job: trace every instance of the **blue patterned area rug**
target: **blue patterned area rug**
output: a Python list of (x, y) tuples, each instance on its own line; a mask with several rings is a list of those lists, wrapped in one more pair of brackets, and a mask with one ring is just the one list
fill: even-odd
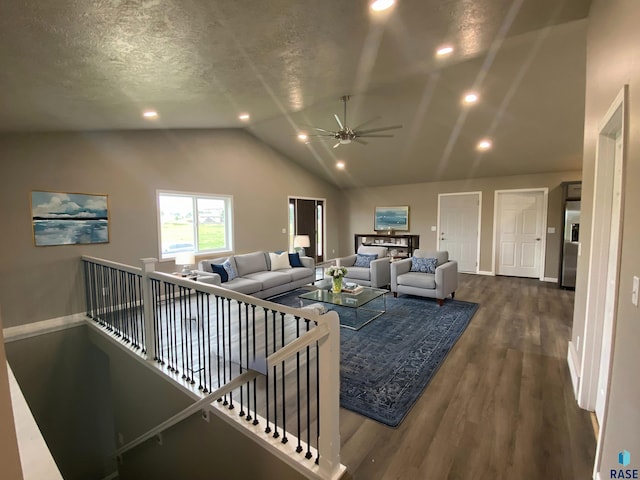
[[(478, 304), (448, 299), (441, 308), (435, 300), (404, 295), (394, 298), (388, 293), (386, 313), (357, 331), (341, 329), (341, 383), (340, 396), (341, 406), (393, 427), (399, 425), (443, 362), (447, 354), (462, 334), (477, 309)], [(271, 300), (277, 303), (298, 307), (299, 301), (297, 296), (305, 290), (299, 290)]]

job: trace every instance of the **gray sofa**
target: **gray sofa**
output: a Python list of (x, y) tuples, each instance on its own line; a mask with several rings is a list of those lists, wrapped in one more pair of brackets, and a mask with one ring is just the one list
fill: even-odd
[(347, 268), (347, 274), (344, 278), (344, 281), (377, 288), (387, 287), (390, 282), (390, 259), (388, 256), (388, 250), (386, 247), (366, 246), (360, 246), (357, 253), (364, 254), (377, 254), (378, 258), (370, 262), (370, 268), (353, 266), (357, 258), (357, 254), (347, 256), (335, 259), (342, 266)]
[[(199, 281), (223, 287), (241, 293), (261, 298), (266, 298), (295, 289), (315, 281), (315, 263), (312, 257), (299, 256), (302, 266), (271, 270), (271, 264), (269, 252), (260, 251), (249, 253), (216, 258), (200, 260), (196, 273)], [(231, 280), (224, 282), (219, 274), (213, 272), (212, 264), (220, 265), (228, 259), (238, 276)]]
[(428, 258), (434, 258), (438, 261), (434, 273), (410, 272), (412, 262), (411, 258), (391, 263), (391, 290), (396, 298), (398, 293), (422, 296), (437, 299), (439, 305), (442, 306), (445, 298), (449, 296), (454, 297), (458, 282), (457, 262), (448, 259), (448, 251), (429, 251), (417, 249), (413, 252), (413, 257)]

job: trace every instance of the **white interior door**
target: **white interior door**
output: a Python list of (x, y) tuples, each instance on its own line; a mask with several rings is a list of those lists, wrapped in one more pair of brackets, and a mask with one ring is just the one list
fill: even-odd
[(542, 267), (544, 247), (544, 238), (543, 234), (546, 224), (546, 191), (540, 190), (531, 191), (510, 191), (496, 192), (496, 274), (521, 277), (538, 278), (543, 278)]
[(458, 262), (458, 272), (476, 273), (478, 268), (478, 251), (480, 208), (480, 192), (459, 194), (445, 194), (439, 195), (438, 227), (438, 250), (444, 250), (449, 252), (449, 258)]
[(608, 384), (612, 342), (612, 338), (616, 307), (615, 303), (618, 289), (618, 265), (620, 230), (621, 204), (622, 180), (622, 147), (621, 136), (617, 136), (615, 145), (614, 172), (610, 224), (610, 235), (604, 313), (601, 351), (595, 412), (600, 425), (603, 424), (605, 401)]

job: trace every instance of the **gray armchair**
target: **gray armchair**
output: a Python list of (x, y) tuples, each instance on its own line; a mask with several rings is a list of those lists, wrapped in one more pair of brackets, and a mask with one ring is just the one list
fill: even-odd
[(372, 260), (369, 267), (358, 267), (354, 266), (357, 258), (357, 254), (350, 255), (345, 257), (338, 258), (340, 265), (347, 268), (347, 274), (344, 278), (344, 281), (377, 288), (387, 287), (390, 282), (390, 259), (387, 255), (389, 250), (385, 247), (367, 246), (360, 246), (357, 253), (364, 254), (377, 254), (379, 258)]
[(457, 261), (449, 260), (447, 251), (429, 251), (417, 249), (413, 252), (413, 257), (424, 258), (435, 258), (437, 262), (434, 273), (411, 272), (412, 262), (411, 258), (398, 261), (391, 263), (390, 273), (391, 277), (391, 287), (394, 297), (397, 297), (398, 293), (414, 295), (432, 298), (436, 298), (440, 306), (444, 304), (444, 299), (450, 295), (453, 299), (458, 283)]

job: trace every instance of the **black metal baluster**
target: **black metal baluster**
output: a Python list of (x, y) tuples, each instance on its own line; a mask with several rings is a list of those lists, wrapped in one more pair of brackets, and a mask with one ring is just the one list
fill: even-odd
[[(277, 439), (280, 435), (278, 431), (278, 409), (277, 386), (277, 367), (275, 364), (273, 367), (273, 385), (274, 393), (273, 391), (274, 403), (274, 432), (273, 437)], [(272, 309), (272, 313), (273, 347), (273, 353), (275, 353), (277, 349), (277, 341), (276, 318), (276, 311)]]
[[(228, 327), (227, 331), (228, 337), (229, 366), (229, 381), (233, 380), (232, 365), (233, 367), (232, 356), (232, 342), (231, 319), (231, 299), (229, 299), (227, 303), (228, 313), (227, 319)], [(229, 409), (234, 409), (233, 396), (233, 392), (229, 392)]]
[[(286, 382), (285, 375), (285, 360), (281, 361), (282, 375), (282, 415), (283, 421), (282, 430), (283, 434), (281, 442), (284, 444), (288, 442), (286, 427), (286, 391), (285, 386)], [(281, 312), (281, 349), (285, 344), (285, 314)]]
[[(301, 445), (301, 410), (300, 387), (300, 353), (299, 350), (296, 354), (296, 390), (297, 412), (297, 435), (298, 443), (296, 448), (296, 452), (298, 453), (302, 452), (303, 449)], [(296, 325), (296, 338), (300, 338), (300, 317), (295, 317)]]
[[(265, 387), (266, 395), (265, 393), (266, 403), (266, 424), (265, 433), (270, 433), (271, 429), (269, 425), (269, 374), (267, 369), (265, 381)], [(268, 355), (269, 350), (268, 347), (268, 310), (264, 307), (264, 337), (265, 347), (264, 351), (265, 359)]]
[[(221, 322), (222, 328), (222, 365), (223, 381), (222, 385), (225, 385), (227, 383), (226, 376), (226, 359), (225, 336), (225, 315), (226, 317), (225, 308), (225, 300), (228, 305), (230, 299), (223, 299), (222, 313), (223, 313)], [(226, 394), (223, 398), (223, 405), (229, 405)]]
[(199, 361), (198, 366), (199, 390), (204, 391), (205, 389), (204, 381), (203, 377), (205, 373), (204, 369), (205, 367), (205, 361), (204, 357), (205, 347), (205, 342), (204, 333), (205, 333), (202, 313), (196, 304), (196, 319), (198, 331), (198, 351)]
[[(316, 435), (317, 455), (315, 463), (319, 465), (320, 450), (319, 446), (320, 426), (320, 399), (319, 376), (319, 342), (316, 342), (316, 385), (315, 383), (316, 391)], [(317, 326), (317, 323), (314, 325)]]
[[(307, 415), (307, 451), (304, 458), (310, 459), (312, 458), (310, 437), (311, 433), (311, 421), (310, 412), (311, 408), (310, 403), (310, 346), (306, 346), (306, 381)], [(310, 321), (307, 319), (305, 319), (306, 323), (306, 331), (308, 332), (310, 329)]]
[[(255, 312), (256, 306), (252, 304), (252, 353), (253, 353), (252, 357), (255, 362), (256, 356), (256, 317)], [(257, 378), (253, 378), (253, 389), (254, 411), (254, 416), (253, 425), (257, 425), (259, 423), (257, 409)], [(251, 416), (247, 415), (247, 420), (251, 420)]]
[(147, 335), (151, 334), (151, 332), (147, 332), (146, 330), (144, 314), (144, 298), (142, 290), (142, 277), (137, 275), (136, 274), (137, 290), (139, 302), (140, 308), (139, 306), (140, 314), (139, 318), (140, 322), (141, 339), (142, 351), (145, 355), (147, 353), (146, 346), (146, 341)]
[[(224, 315), (224, 307), (223, 300), (218, 296), (216, 296), (216, 352), (217, 374), (217, 386), (220, 388), (221, 384), (220, 351), (220, 313), (222, 310), (222, 315)], [(220, 398), (216, 401), (221, 402), (223, 398)]]
[(214, 390), (212, 381), (211, 360), (211, 332), (210, 325), (211, 321), (210, 314), (210, 293), (199, 292), (201, 296), (201, 300), (204, 306), (206, 300), (206, 307), (202, 309), (204, 313), (206, 310), (207, 337), (207, 350), (206, 354), (207, 356), (208, 378), (208, 388), (209, 389), (205, 388), (204, 392), (208, 393)]
[[(242, 350), (242, 305), (244, 305), (246, 312), (248, 312), (248, 306), (244, 303), (238, 302), (238, 342), (239, 364), (239, 374), (241, 375), (243, 372), (243, 366), (242, 359), (243, 361)], [(240, 387), (240, 409), (239, 416), (243, 418), (245, 414), (244, 407), (244, 394), (243, 390), (244, 386), (242, 384)], [(244, 314), (246, 318), (247, 313)]]

